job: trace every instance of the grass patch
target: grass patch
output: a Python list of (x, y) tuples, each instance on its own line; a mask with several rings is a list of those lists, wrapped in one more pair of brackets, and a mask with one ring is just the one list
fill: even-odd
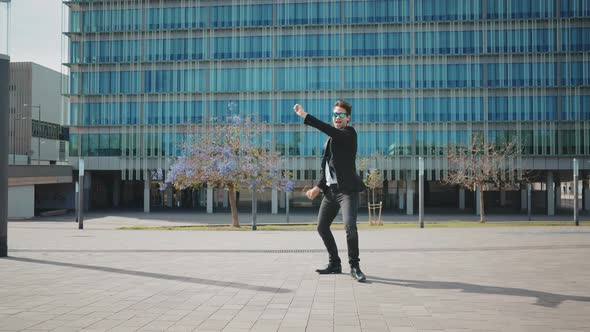
[[(572, 226), (575, 224), (571, 221), (556, 221), (546, 222), (524, 221), (492, 222), (480, 223), (476, 221), (472, 222), (466, 221), (446, 221), (442, 222), (425, 222), (425, 228), (464, 228), (469, 227), (473, 228), (482, 227), (498, 227), (527, 226)], [(247, 224), (237, 228), (227, 225), (194, 225), (172, 226), (144, 226), (140, 225), (119, 227), (118, 230), (174, 230), (197, 231), (247, 231), (251, 230), (251, 225)], [(263, 225), (257, 225), (257, 229), (263, 231), (316, 231), (316, 224), (265, 224)], [(419, 228), (418, 222), (398, 222), (386, 223), (381, 226), (369, 225), (369, 222), (359, 222), (356, 226), (360, 229), (370, 229), (374, 230), (394, 228)], [(343, 223), (334, 223), (331, 228), (335, 230), (340, 230), (344, 229)], [(581, 222), (580, 226), (590, 226), (590, 222)]]

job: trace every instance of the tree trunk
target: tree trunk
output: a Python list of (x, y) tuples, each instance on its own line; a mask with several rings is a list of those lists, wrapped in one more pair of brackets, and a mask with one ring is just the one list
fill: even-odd
[(480, 193), (479, 197), (480, 205), (480, 223), (485, 223), (484, 208), (484, 192), (483, 188), (480, 188)]
[(232, 218), (232, 226), (235, 227), (239, 228), (240, 226), (238, 216), (237, 208), (237, 204), (235, 194), (235, 189), (233, 185), (228, 187), (229, 195), (230, 206)]

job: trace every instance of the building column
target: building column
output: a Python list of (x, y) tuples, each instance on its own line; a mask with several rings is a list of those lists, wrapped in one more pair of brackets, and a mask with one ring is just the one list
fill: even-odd
[(520, 190), (521, 196), (521, 211), (527, 211), (528, 207), (528, 198), (527, 189), (525, 188)]
[(120, 204), (121, 190), (121, 180), (119, 176), (117, 176), (114, 181), (113, 190), (113, 207), (118, 208)]
[(224, 197), (223, 188), (219, 188), (219, 187), (213, 189), (214, 205), (215, 206), (219, 207), (223, 207), (223, 203)]
[(166, 206), (172, 208), (173, 208), (173, 188), (169, 186), (169, 187), (166, 188), (167, 196), (167, 201)]
[(207, 201), (206, 212), (209, 213), (213, 213), (213, 189), (208, 184), (206, 191)]
[(404, 208), (404, 194), (399, 186), (400, 182), (401, 181), (396, 181), (397, 183), (397, 191), (396, 193), (398, 197), (398, 204), (399, 210), (403, 210)]
[(464, 188), (460, 188), (459, 191), (459, 209), (461, 210), (465, 210), (465, 190)]
[(83, 181), (83, 191), (84, 189), (83, 204), (84, 210), (86, 213), (89, 209), (90, 196), (91, 188), (91, 179), (92, 175), (90, 171), (86, 171), (84, 172)]
[(503, 207), (506, 205), (506, 193), (505, 189), (500, 189), (500, 206)]
[(280, 209), (286, 208), (286, 193), (287, 195), (286, 191), (284, 195), (282, 194), (278, 196), (278, 204)]
[(583, 210), (588, 211), (590, 211), (590, 179), (583, 180), (582, 200), (583, 204)]
[(406, 214), (409, 215), (413, 215), (414, 213), (413, 209), (414, 207), (413, 201), (414, 195), (414, 181), (412, 180), (407, 180), (406, 183), (406, 188), (407, 186), (406, 193), (406, 197), (407, 195), (406, 202), (407, 202), (406, 207)]
[(278, 192), (276, 189), (272, 189), (271, 196), (271, 213), (274, 214), (278, 214)]
[(478, 187), (474, 193), (474, 198), (475, 214), (478, 216), (480, 216), (480, 197), (481, 191)]
[(229, 207), (229, 191), (224, 189), (219, 189), (222, 190), (223, 190), (223, 208), (225, 209)]
[(555, 214), (555, 190), (554, 183), (553, 172), (548, 172), (546, 178), (546, 186), (547, 208), (547, 215), (550, 216), (554, 216)]
[(198, 204), (197, 195), (197, 190), (196, 190), (193, 188), (191, 192), (192, 196), (192, 208), (196, 208)]
[[(561, 207), (561, 194), (562, 192), (561, 187), (561, 183), (558, 179), (555, 183), (555, 210), (558, 211)], [(572, 192), (573, 194), (573, 191)]]
[(151, 184), (151, 180), (148, 175), (146, 178), (144, 181), (144, 211), (145, 213), (149, 213), (150, 211), (150, 196)]

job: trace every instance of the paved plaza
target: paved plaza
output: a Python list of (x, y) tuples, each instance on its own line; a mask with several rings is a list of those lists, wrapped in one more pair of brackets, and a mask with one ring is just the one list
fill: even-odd
[[(9, 258), (0, 259), (0, 331), (371, 331), (590, 331), (590, 226), (447, 228), (375, 228), (360, 230), (361, 266), (368, 278), (366, 283), (355, 282), (348, 274), (348, 267), (339, 275), (317, 275), (313, 270), (326, 263), (327, 257), (319, 237), (315, 231), (140, 231), (118, 230), (118, 226), (189, 223), (181, 218), (166, 222), (164, 214), (142, 219), (140, 214), (114, 217), (89, 215), (84, 230), (78, 230), (75, 223), (68, 219), (51, 218), (9, 222)], [(345, 231), (334, 231), (342, 257), (346, 257)], [(295, 217), (306, 221), (311, 215)]]

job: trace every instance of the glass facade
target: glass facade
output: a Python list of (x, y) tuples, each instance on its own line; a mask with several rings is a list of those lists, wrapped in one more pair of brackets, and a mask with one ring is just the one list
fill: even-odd
[(352, 123), (359, 131), (359, 152), (361, 156), (383, 155), (380, 167), (390, 180), (414, 178), (418, 156), (429, 156), (428, 170), (445, 171), (444, 148), (454, 144), (467, 144), (474, 134), (482, 134), (498, 144), (516, 136), (524, 143), (526, 157), (590, 155), (590, 2), (582, 0), (469, 0), (309, 1), (303, 2), (233, 1), (231, 6), (214, 1), (171, 0), (166, 2), (65, 0), (69, 10), (69, 56), (65, 60), (70, 68), (70, 156), (112, 157), (125, 177), (168, 165), (168, 158), (180, 154), (179, 146), (189, 133), (203, 125), (241, 113), (272, 124), (268, 137), (273, 147), (289, 158), (291, 170), (301, 180), (313, 180), (318, 162), (305, 163), (308, 158), (320, 159), (324, 136), (302, 125), (291, 109), (298, 102), (309, 112), (328, 122), (333, 101), (346, 98), (353, 104)]

